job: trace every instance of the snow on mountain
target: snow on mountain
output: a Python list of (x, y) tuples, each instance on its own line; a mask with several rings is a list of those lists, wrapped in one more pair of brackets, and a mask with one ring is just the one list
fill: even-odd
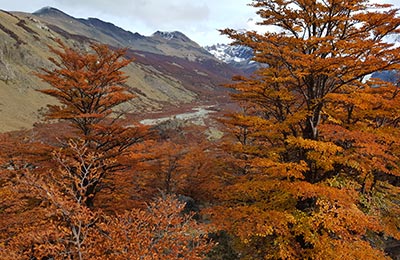
[(152, 35), (154, 36), (158, 36), (163, 38), (167, 40), (171, 40), (176, 37), (177, 32), (159, 31), (156, 32)]
[(159, 37), (169, 41), (174, 39), (188, 42), (186, 41), (191, 41), (186, 35), (178, 31), (155, 31), (157, 32), (153, 33), (152, 37)]
[(203, 47), (218, 59), (224, 62), (229, 64), (236, 63), (252, 63), (251, 58), (253, 57), (253, 53), (252, 49), (246, 46), (233, 46), (225, 44), (218, 44), (210, 46)]
[(221, 61), (237, 68), (241, 70), (246, 73), (250, 73), (250, 74), (259, 68), (260, 64), (252, 60), (253, 56), (253, 51), (250, 47), (244, 46), (235, 46), (224, 44), (215, 44), (217, 45), (207, 46), (203, 48), (210, 53), (215, 57)]

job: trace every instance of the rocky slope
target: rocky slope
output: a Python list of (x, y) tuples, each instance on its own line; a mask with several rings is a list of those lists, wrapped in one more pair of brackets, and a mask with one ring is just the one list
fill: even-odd
[(228, 82), (233, 75), (241, 72), (218, 60), (205, 50), (180, 32), (155, 32), (151, 37), (146, 37), (139, 34), (126, 31), (114, 25), (95, 18), (83, 19), (78, 19), (53, 8), (44, 8), (32, 14), (17, 12), (0, 11), (0, 121), (0, 131), (7, 131), (30, 127), (41, 118), (41, 110), (45, 109), (46, 105), (57, 102), (35, 90), (49, 86), (39, 80), (32, 74), (43, 68), (47, 68), (51, 65), (46, 59), (51, 55), (47, 46), (56, 46), (55, 39), (60, 39), (68, 45), (78, 49), (89, 50), (90, 42), (98, 42), (108, 44), (114, 47), (128, 47), (128, 56), (137, 58), (124, 70), (129, 77), (128, 84), (138, 97), (124, 107), (128, 112), (144, 114), (148, 112), (194, 103), (201, 104), (216, 103), (220, 100), (226, 100), (226, 90), (219, 85)]
[(83, 19), (78, 19), (68, 15), (57, 9), (49, 7), (45, 7), (33, 13), (35, 17), (48, 24), (50, 29), (53, 29), (61, 34), (83, 35), (91, 39), (94, 39), (100, 42), (109, 44), (116, 47), (128, 47), (133, 50), (144, 51), (163, 55), (180, 57), (195, 60), (206, 60), (211, 58), (208, 52), (201, 48), (198, 44), (191, 40), (183, 34), (179, 32), (156, 32), (150, 37), (146, 37), (137, 33), (133, 33), (125, 30), (113, 24), (95, 18)]

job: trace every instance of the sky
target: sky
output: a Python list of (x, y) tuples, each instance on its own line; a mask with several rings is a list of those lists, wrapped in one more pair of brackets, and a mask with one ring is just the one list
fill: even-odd
[(110, 22), (131, 32), (137, 32), (143, 35), (149, 36), (156, 31), (180, 31), (196, 42), (203, 46), (219, 43), (226, 43), (230, 41), (226, 36), (221, 36), (217, 29), (223, 29), (227, 28), (253, 30), (255, 26), (255, 22), (251, 19), (256, 17), (255, 13), (256, 9), (247, 5), (252, 0), (110, 0), (0, 0), (0, 9), (8, 11), (21, 11), (31, 13), (38, 10), (43, 7), (49, 6), (54, 7), (76, 18), (82, 18), (95, 17), (105, 21)]
[[(255, 8), (248, 6), (251, 0), (110, 0), (0, 0), (0, 9), (11, 11), (21, 11), (31, 13), (38, 10), (43, 7), (49, 6), (54, 7), (76, 18), (82, 18), (95, 17), (107, 22), (110, 22), (131, 32), (137, 32), (143, 35), (149, 36), (156, 31), (180, 31), (196, 42), (203, 46), (219, 43), (228, 43), (230, 40), (225, 36), (219, 34), (218, 29), (230, 28), (240, 30), (257, 30), (255, 23), (257, 17)], [(374, 2), (389, 3), (400, 5), (399, 0), (374, 0)]]

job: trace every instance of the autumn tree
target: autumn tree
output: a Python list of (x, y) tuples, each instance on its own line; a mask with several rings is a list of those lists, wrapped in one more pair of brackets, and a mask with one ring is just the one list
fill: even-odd
[[(0, 224), (0, 252), (9, 252), (3, 248), (8, 246), (10, 241), (23, 234), (21, 231), (22, 227), (29, 227), (31, 230), (36, 229), (41, 231), (46, 230), (47, 221), (46, 220), (46, 210), (41, 206), (41, 201), (36, 195), (31, 192), (22, 192), (19, 177), (27, 172), (35, 174), (42, 168), (50, 168), (55, 162), (51, 160), (53, 147), (41, 142), (32, 142), (31, 131), (17, 131), (19, 132), (2, 133), (0, 136)], [(33, 241), (26, 236), (21, 241), (27, 245), (33, 245), (28, 241)], [(11, 259), (14, 254), (10, 254), (8, 258), (4, 257), (8, 254), (5, 253), (0, 256), (1, 259)], [(15, 260), (20, 257), (14, 257)]]
[[(124, 84), (126, 78), (120, 70), (131, 61), (123, 60), (124, 50), (111, 51), (107, 46), (93, 44), (91, 53), (81, 52), (71, 49), (59, 42), (61, 50), (50, 48), (58, 58), (50, 58), (56, 67), (50, 71), (46, 69), (38, 76), (54, 87), (40, 92), (56, 97), (61, 105), (49, 107), (48, 117), (62, 122), (57, 124), (49, 124), (20, 135), (0, 135), (0, 231), (0, 259), (167, 259), (201, 259), (212, 246), (207, 236), (208, 229), (206, 225), (194, 222), (191, 215), (183, 214), (184, 204), (169, 196), (149, 204), (146, 210), (134, 208), (126, 202), (114, 207), (115, 211), (107, 212), (100, 206), (93, 204), (95, 198), (100, 190), (104, 191), (106, 185), (111, 192), (108, 198), (126, 198), (124, 192), (130, 184), (121, 182), (131, 178), (134, 171), (127, 171), (125, 167), (132, 166), (131, 160), (138, 160), (137, 149), (144, 148), (143, 136), (147, 134), (147, 129), (125, 119), (115, 112), (116, 107), (133, 97)], [(64, 129), (57, 131), (61, 125)], [(55, 140), (61, 141), (58, 145)]]
[[(100, 187), (99, 185), (106, 176), (123, 168), (123, 159), (128, 153), (130, 147), (143, 140), (146, 130), (143, 126), (124, 120), (123, 115), (116, 112), (119, 105), (132, 99), (134, 95), (130, 93), (128, 88), (125, 84), (127, 78), (121, 70), (130, 63), (133, 59), (124, 59), (125, 49), (111, 50), (107, 45), (91, 44), (92, 52), (81, 52), (68, 47), (59, 41), (60, 49), (49, 47), (55, 56), (48, 59), (54, 64), (54, 69), (43, 69), (43, 73), (38, 73), (37, 76), (52, 86), (53, 88), (38, 90), (43, 93), (55, 97), (61, 104), (50, 106), (46, 117), (67, 122), (74, 135), (65, 137), (58, 137), (67, 144), (70, 138), (82, 140), (86, 149), (101, 155), (96, 160), (107, 160), (111, 162), (104, 166), (99, 174), (94, 178), (85, 177), (85, 167), (74, 169), (74, 174), (82, 178), (86, 186), (85, 202), (87, 206), (92, 207), (94, 198)], [(75, 156), (73, 151), (70, 156)]]
[[(2, 153), (7, 158), (4, 165), (6, 169), (2, 175), (2, 191), (6, 194), (16, 194), (10, 201), (18, 201), (18, 203), (5, 203), (3, 213), (2, 229), (7, 235), (4, 244), (14, 252), (29, 258), (35, 256), (49, 257), (60, 252), (75, 258), (81, 259), (83, 241), (95, 223), (98, 216), (93, 208), (93, 201), (105, 178), (120, 169), (124, 164), (123, 159), (129, 147), (141, 140), (143, 130), (130, 122), (130, 126), (117, 114), (112, 112), (116, 107), (134, 96), (127, 92), (127, 87), (123, 85), (126, 79), (121, 69), (132, 60), (123, 60), (124, 50), (111, 51), (107, 46), (92, 44), (92, 52), (86, 53), (69, 48), (59, 41), (58, 43), (61, 50), (49, 47), (56, 57), (49, 59), (54, 65), (53, 69), (43, 69), (42, 74), (36, 74), (54, 87), (39, 91), (57, 98), (61, 105), (49, 107), (48, 118), (69, 122), (69, 125), (54, 124), (44, 129), (52, 133), (42, 133), (38, 136), (35, 129), (14, 137), (10, 134)], [(60, 143), (48, 142), (51, 138)], [(59, 130), (66, 127), (67, 131)]]
[(207, 200), (217, 184), (217, 179), (216, 175), (217, 167), (217, 162), (214, 145), (207, 138), (207, 128), (189, 123), (180, 127), (176, 127), (176, 122), (168, 122), (165, 124), (172, 125), (171, 129), (166, 125), (160, 125), (155, 128), (158, 133), (158, 137), (156, 141), (147, 148), (146, 155), (141, 157), (146, 158), (139, 167), (143, 173), (137, 177), (145, 182), (151, 194), (161, 191), (167, 194), (176, 194), (189, 196), (196, 200)]
[(144, 170), (145, 168), (145, 175), (148, 175), (148, 179), (149, 183), (152, 187), (168, 194), (177, 194), (179, 185), (183, 182), (186, 177), (186, 175), (183, 171), (181, 163), (185, 154), (187, 153), (186, 149), (182, 146), (178, 144), (169, 141), (166, 141), (155, 144), (150, 152), (151, 156), (145, 163)]
[[(86, 207), (84, 202), (86, 185), (71, 171), (71, 164), (75, 167), (89, 167), (87, 174), (99, 174), (104, 163), (94, 159), (98, 156), (90, 152), (81, 144), (70, 142), (70, 148), (75, 151), (81, 161), (66, 162), (72, 158), (67, 157), (60, 151), (54, 154), (55, 158), (59, 163), (60, 168), (46, 175), (36, 176), (26, 174), (19, 177), (21, 185), (12, 190), (22, 194), (20, 204), (24, 204), (27, 194), (41, 204), (28, 211), (28, 204), (16, 216), (29, 224), (6, 230), (9, 236), (0, 239), (0, 259), (6, 259), (144, 259), (202, 259), (214, 244), (209, 241), (207, 234), (210, 230), (209, 226), (195, 221), (192, 214), (183, 214), (184, 204), (172, 196), (166, 196), (149, 203), (147, 209), (132, 209), (116, 215), (107, 215), (100, 210), (94, 210)], [(77, 183), (79, 190), (75, 191), (73, 183)]]
[(220, 196), (221, 205), (213, 210), (218, 220), (222, 220), (222, 226), (237, 236), (239, 242), (237, 247), (245, 259), (385, 259), (383, 237), (400, 238), (399, 229), (400, 225), (398, 200), (400, 171), (399, 164), (399, 89), (392, 84), (379, 81), (368, 81), (367, 76), (376, 71), (398, 69), (400, 60), (400, 49), (388, 41), (391, 36), (400, 34), (398, 11), (389, 5), (370, 4), (366, 1), (272, 0), (268, 1), (252, 1), (261, 19), (260, 24), (268, 29), (266, 33), (244, 32), (227, 29), (222, 32), (234, 40), (234, 44), (249, 46), (254, 50), (254, 60), (264, 65), (250, 77), (235, 77), (236, 83), (228, 86), (235, 90), (232, 97), (242, 105), (242, 112), (232, 114), (221, 120), (230, 126), (230, 139), (224, 143), (230, 159), (227, 169), (226, 186)]
[[(89, 237), (96, 233), (96, 225), (101, 217), (101, 213), (90, 209), (85, 204), (87, 186), (85, 182), (86, 179), (95, 179), (107, 162), (95, 160), (98, 155), (91, 152), (81, 143), (70, 141), (68, 149), (75, 152), (75, 157), (67, 156), (60, 150), (54, 153), (52, 162), (58, 166), (44, 174), (41, 169), (24, 169), (20, 171), (14, 171), (14, 185), (6, 186), (11, 192), (15, 193), (18, 200), (14, 208), (10, 207), (4, 216), (13, 216), (19, 225), (9, 226), (13, 222), (8, 219), (8, 226), (6, 230), (8, 237), (4, 245), (4, 253), (0, 256), (4, 259), (8, 255), (18, 259), (68, 258), (73, 259), (84, 259), (88, 247), (95, 246), (87, 242)], [(85, 169), (85, 176), (79, 177), (74, 173), (74, 168), (80, 168)]]
[(182, 214), (185, 204), (181, 202), (174, 196), (167, 195), (148, 204), (147, 209), (136, 209), (117, 216), (108, 218), (102, 225), (103, 231), (107, 236), (96, 242), (97, 246), (104, 255), (98, 255), (104, 259), (161, 259), (189, 259), (187, 260), (203, 259), (215, 243), (208, 240), (208, 234), (211, 230), (209, 226), (203, 223), (197, 223), (193, 218), (193, 213), (187, 214)]

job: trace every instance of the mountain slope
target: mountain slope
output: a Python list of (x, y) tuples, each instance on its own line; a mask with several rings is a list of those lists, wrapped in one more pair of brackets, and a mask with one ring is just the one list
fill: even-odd
[(40, 112), (48, 104), (52, 104), (56, 101), (35, 91), (48, 86), (36, 78), (32, 73), (39, 71), (41, 67), (48, 68), (52, 65), (46, 59), (51, 55), (47, 46), (57, 47), (55, 39), (60, 39), (69, 46), (84, 50), (90, 50), (89, 46), (91, 42), (100, 42), (116, 47), (128, 47), (127, 55), (137, 59), (124, 70), (129, 77), (128, 84), (138, 97), (122, 108), (135, 113), (139, 113), (143, 116), (148, 112), (196, 102), (200, 104), (226, 99), (226, 92), (219, 84), (229, 82), (232, 75), (240, 72), (219, 61), (198, 45), (182, 34), (178, 32), (165, 33), (157, 32), (149, 38), (136, 33), (128, 32), (112, 24), (93, 18), (85, 20), (72, 17), (54, 8), (44, 8), (33, 14), (13, 12), (0, 11), (0, 118), (2, 122), (0, 126), (0, 131), (6, 131), (29, 127), (41, 117)]
[(46, 23), (51, 27), (56, 26), (63, 30), (67, 33), (87, 36), (89, 38), (118, 47), (128, 47), (134, 50), (144, 51), (154, 53), (170, 56), (175, 56), (194, 59), (193, 57), (200, 60), (205, 59), (214, 59), (209, 53), (205, 51), (197, 44), (181, 33), (177, 32), (167, 33), (164, 34), (175, 34), (175, 37), (163, 37), (161, 32), (156, 32), (150, 37), (143, 36), (138, 33), (133, 33), (125, 30), (113, 24), (96, 18), (82, 19), (78, 19), (70, 16), (55, 8), (47, 7), (39, 10), (33, 13), (37, 18)]

